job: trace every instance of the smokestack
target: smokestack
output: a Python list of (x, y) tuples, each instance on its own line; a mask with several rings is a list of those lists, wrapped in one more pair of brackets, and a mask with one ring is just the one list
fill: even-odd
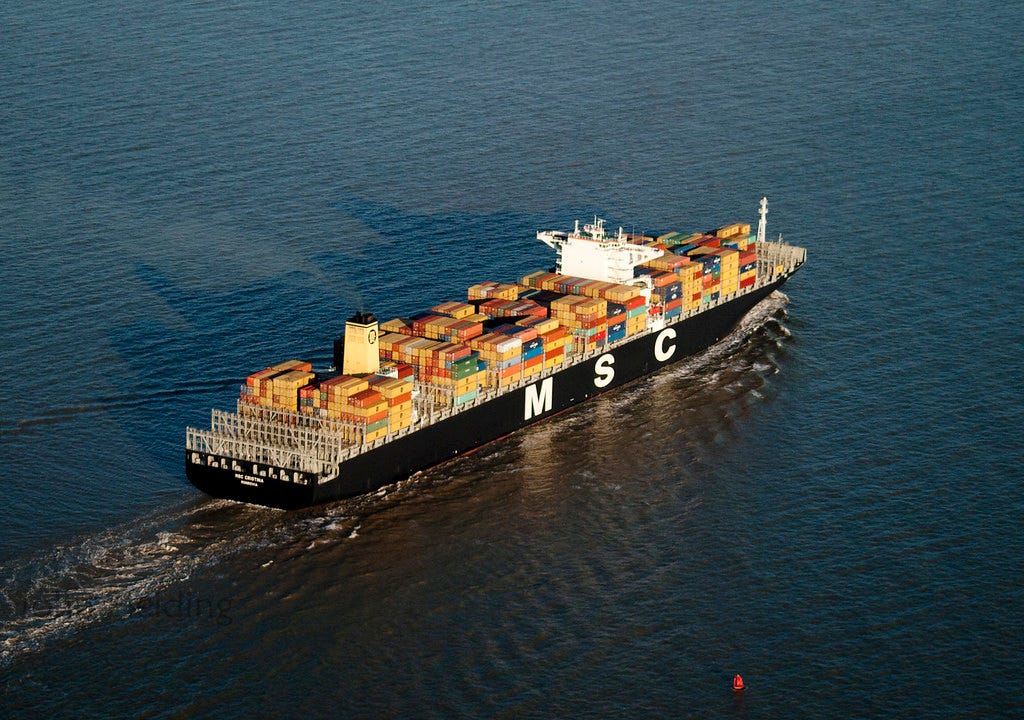
[[(380, 364), (378, 337), (378, 324), (374, 315), (370, 313), (357, 312), (346, 323), (342, 349), (342, 355), (340, 369), (344, 375), (376, 374), (379, 370)], [(336, 343), (335, 352), (335, 364), (338, 368), (338, 348)]]

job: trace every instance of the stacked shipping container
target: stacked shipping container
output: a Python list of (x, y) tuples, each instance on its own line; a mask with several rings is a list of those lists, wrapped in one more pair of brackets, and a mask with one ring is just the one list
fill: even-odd
[(547, 317), (546, 311), (536, 303), (526, 299), (508, 300), (492, 299), (480, 303), (479, 308), (480, 312), (492, 318), (505, 318), (525, 316), (530, 315), (540, 317)]
[(728, 247), (721, 247), (716, 253), (721, 259), (721, 268), (720, 291), (722, 295), (734, 294), (738, 289), (739, 257), (739, 251)]
[(297, 410), (299, 389), (313, 381), (315, 377), (310, 363), (297, 360), (291, 360), (280, 363), (248, 376), (240, 398), (247, 403), (259, 406), (293, 411)]
[[(636, 236), (631, 241), (665, 250), (661, 256), (635, 269), (652, 286), (650, 307), (639, 285), (624, 285), (540, 271), (522, 277), (521, 285), (488, 281), (471, 286), (467, 292), (469, 302), (447, 301), (407, 320), (396, 318), (380, 325), (379, 349), (382, 362), (379, 374), (368, 378), (340, 375), (317, 382), (310, 363), (292, 359), (248, 376), (240, 399), (250, 405), (295, 411), (338, 422), (352, 441), (371, 441), (411, 425), (414, 379), (419, 381), (425, 397), (443, 403), (461, 404), (475, 399), (482, 387), (501, 387), (536, 375), (550, 367), (564, 363), (569, 351), (590, 351), (645, 330), (649, 312), (663, 312), (666, 320), (754, 284), (757, 276), (757, 250), (748, 224), (733, 224), (709, 234), (675, 232), (656, 237)], [(487, 324), (501, 318), (515, 319), (489, 330)]]
[(457, 404), (467, 402), (475, 398), (485, 377), (478, 366), (478, 358), (465, 343), (473, 341), (478, 335), (461, 342), (441, 341), (398, 333), (387, 333), (378, 339), (381, 358), (410, 365), (414, 368), (416, 379), (431, 386), (430, 395), (439, 401), (451, 396)]
[(516, 381), (520, 377), (522, 360), (522, 339), (498, 332), (490, 332), (470, 341), (470, 347), (478, 353), (486, 368), (486, 384), (490, 387), (503, 387)]
[(573, 348), (580, 351), (590, 351), (606, 341), (608, 324), (607, 319), (607, 300), (573, 295), (566, 295), (559, 299), (552, 301), (550, 307), (551, 316), (570, 331), (573, 337)]
[(469, 287), (467, 292), (467, 296), (470, 301), (475, 300), (497, 299), (512, 300), (517, 300), (519, 293), (519, 287), (514, 284), (500, 283), (492, 281), (486, 281)]
[(677, 274), (680, 278), (682, 284), (683, 300), (683, 307), (685, 311), (694, 310), (700, 306), (703, 292), (702, 277), (703, 279), (703, 264), (698, 262), (690, 262), (680, 268)]
[(388, 409), (388, 432), (396, 432), (410, 426), (412, 418), (412, 395), (413, 385), (412, 378), (396, 378), (381, 376), (376, 376), (369, 381), (370, 388), (378, 392), (386, 401)]
[(641, 296), (641, 290), (638, 286), (610, 283), (553, 273), (538, 271), (525, 276), (521, 280), (522, 286), (559, 293), (567, 295), (572, 294), (621, 303), (634, 298)]

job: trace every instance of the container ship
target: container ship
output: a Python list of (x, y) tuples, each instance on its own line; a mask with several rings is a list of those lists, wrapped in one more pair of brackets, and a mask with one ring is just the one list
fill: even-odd
[(416, 315), (379, 322), (373, 314), (358, 312), (346, 322), (344, 333), (334, 344), (334, 367), (318, 373), (308, 361), (287, 360), (248, 375), (233, 412), (213, 409), (210, 429), (186, 429), (186, 475), (193, 485), (212, 496), (286, 509), (296, 509), (374, 491), (700, 352), (726, 337), (755, 305), (781, 286), (807, 260), (804, 248), (765, 239), (767, 200), (762, 198), (756, 234), (749, 224), (737, 223), (708, 232), (670, 232), (656, 237), (606, 230), (603, 219), (565, 231), (539, 231), (536, 237), (556, 251), (554, 271), (534, 271), (514, 282), (484, 281), (469, 287), (465, 299), (443, 301)]

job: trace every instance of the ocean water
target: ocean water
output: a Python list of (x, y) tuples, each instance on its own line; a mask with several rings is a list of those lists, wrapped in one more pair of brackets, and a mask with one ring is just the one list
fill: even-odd
[[(0, 294), (0, 694), (9, 717), (838, 717), (973, 718), (1024, 715), (1023, 489), (1024, 253), (1021, 248), (1024, 10), (1012, 3), (643, 3), (543, 3), (158, 5), (130, 2), (13, 3), (0, 8)], [(290, 514), (204, 498), (183, 477), (184, 427), (207, 424), (210, 407), (231, 408), (241, 377), (269, 363), (298, 355), (323, 365), (347, 315), (360, 306), (388, 318), (460, 296), (473, 281), (512, 278), (552, 263), (534, 231), (600, 215), (631, 230), (666, 231), (754, 221), (760, 197), (769, 196), (769, 233), (808, 248), (809, 264), (722, 344), (704, 355), (374, 495)], [(731, 692), (733, 673), (745, 676), (746, 692)]]

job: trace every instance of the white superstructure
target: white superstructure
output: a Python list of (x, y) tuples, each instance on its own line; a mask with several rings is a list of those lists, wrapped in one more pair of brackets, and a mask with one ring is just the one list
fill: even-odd
[(620, 226), (617, 235), (609, 235), (604, 228), (604, 220), (595, 217), (594, 223), (585, 225), (581, 232), (578, 219), (573, 232), (543, 231), (537, 233), (537, 238), (557, 251), (556, 272), (566, 275), (620, 284), (634, 284), (634, 267), (663, 255), (663, 251), (630, 242)]

